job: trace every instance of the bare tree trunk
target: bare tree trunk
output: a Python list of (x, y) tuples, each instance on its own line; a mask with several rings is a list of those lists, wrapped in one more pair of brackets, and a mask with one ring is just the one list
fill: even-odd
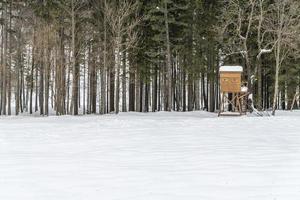
[(35, 67), (35, 80), (36, 84), (35, 85), (35, 112), (39, 111), (38, 110), (38, 74), (39, 68), (38, 70), (39, 66), (37, 66), (41, 64), (38, 62), (38, 63)]
[(72, 108), (71, 108), (73, 116), (74, 115), (78, 115), (79, 101), (78, 103), (79, 94), (78, 90), (79, 82), (79, 65), (77, 57), (78, 55), (78, 50), (76, 47), (76, 31), (75, 10), (75, 4), (74, 0), (72, 0), (71, 3), (71, 27), (72, 37), (71, 41), (72, 57), (72, 65), (73, 73), (72, 80), (73, 78), (72, 85)]
[(123, 60), (122, 67), (122, 112), (126, 112), (127, 110), (127, 94), (126, 77), (126, 73), (127, 75), (126, 68), (126, 51), (123, 51), (123, 55), (122, 62)]
[(96, 67), (94, 51), (95, 53), (95, 48), (96, 47), (92, 46), (92, 51), (89, 52), (90, 61), (89, 66), (90, 64), (90, 79), (89, 77), (90, 83), (90, 98), (91, 113), (96, 113), (96, 107), (97, 89), (97, 76)]
[(106, 67), (103, 66), (100, 70), (101, 82), (101, 86), (100, 91), (101, 95), (99, 96), (101, 96), (100, 109), (100, 114), (106, 114), (106, 97), (107, 99), (106, 94), (107, 94), (106, 91)]
[[(68, 74), (68, 84), (66, 87), (66, 72), (65, 57), (64, 34), (64, 30), (63, 23), (64, 19), (61, 15), (59, 21), (58, 40), (58, 48), (57, 52), (58, 52), (57, 58), (58, 60), (58, 64), (56, 67), (56, 77), (55, 75), (56, 82), (56, 86), (55, 84), (56, 90), (56, 114), (59, 115), (63, 115), (67, 113), (69, 108), (69, 103), (67, 103), (67, 107), (66, 104), (66, 90), (68, 93), (68, 102), (69, 102), (69, 95), (70, 71)], [(68, 87), (68, 89), (65, 88)]]
[(109, 85), (110, 95), (109, 99), (110, 105), (110, 112), (114, 112), (115, 110), (115, 78), (116, 74), (114, 70), (114, 68), (109, 70)]
[(200, 110), (200, 88), (199, 81), (198, 77), (195, 81), (195, 110)]
[[(8, 78), (7, 82), (8, 86), (8, 97), (7, 101), (8, 105), (8, 115), (11, 115), (11, 87), (12, 89), (11, 82), (11, 69), (12, 63), (11, 65), (12, 57), (12, 34), (13, 33), (9, 32), (8, 41), (9, 39), (8, 45), (9, 53), (8, 70)], [(10, 0), (9, 5), (9, 30), (13, 29), (12, 28), (12, 0)]]
[(156, 72), (158, 71), (156, 66), (154, 69), (152, 84), (152, 112), (158, 111), (157, 110), (157, 91), (158, 87), (157, 80), (158, 73)]
[(83, 101), (82, 99), (83, 103), (83, 113), (85, 116), (86, 112), (86, 51), (84, 51), (83, 67)]
[(204, 104), (204, 108), (207, 109), (208, 109), (208, 96), (205, 89), (206, 87), (207, 89), (207, 85), (205, 85), (205, 73), (202, 73), (201, 76), (202, 92), (202, 93)]
[[(279, 39), (276, 45), (277, 46), (275, 51), (276, 57), (276, 61), (275, 78), (274, 91), (273, 102), (272, 111), (272, 115), (275, 115), (275, 113), (277, 106), (277, 101), (279, 89), (279, 78), (280, 62), (281, 45), (281, 39)], [(281, 33), (279, 33), (279, 38), (281, 38)]]
[(186, 73), (184, 70), (182, 73), (182, 109), (185, 113), (186, 109), (187, 111), (186, 106)]
[(107, 91), (107, 113), (110, 113), (111, 111), (111, 72), (109, 71), (111, 71), (108, 67), (107, 70), (106, 74), (107, 78), (107, 87), (106, 85)]
[[(1, 36), (0, 34), (1, 38), (0, 47), (1, 55), (0, 53), (1, 58), (0, 65), (1, 63), (0, 68), (0, 115), (2, 115), (2, 109), (3, 93), (3, 66), (4, 66), (3, 61), (4, 53), (3, 48), (3, 44), (4, 38), (3, 40), (4, 33), (4, 29), (2, 24), (1, 29)], [(0, 10), (0, 17), (3, 18), (3, 10)]]
[(20, 100), (21, 112), (23, 113), (26, 108), (25, 105), (25, 82), (24, 77), (25, 79), (24, 74), (24, 65), (22, 60), (21, 71), (21, 85)]
[(130, 63), (129, 68), (130, 73), (129, 76), (129, 111), (135, 111), (135, 98), (136, 100), (135, 95), (135, 79), (137, 71), (134, 69), (133, 64), (134, 63)]
[(211, 112), (214, 112), (215, 110), (215, 98), (216, 100), (215, 93), (215, 75), (214, 77), (215, 69), (215, 65), (214, 61), (215, 57), (214, 54), (215, 56), (214, 44), (212, 44), (212, 41), (211, 41), (208, 47), (209, 49), (209, 56), (208, 54), (209, 60), (208, 58), (209, 62), (209, 109), (207, 109)]
[(7, 7), (5, 3), (3, 3), (4, 8), (3, 9), (3, 25), (2, 34), (3, 54), (3, 60), (2, 79), (2, 84), (1, 99), (2, 103), (1, 108), (3, 116), (4, 115), (6, 115), (7, 97), (6, 94), (7, 96), (7, 24), (6, 20), (7, 16)]
[[(119, 113), (120, 97), (120, 78), (121, 60), (121, 39), (120, 35), (118, 35), (115, 40), (116, 40), (116, 46), (115, 44), (116, 50), (115, 49), (116, 53), (116, 81), (115, 98), (115, 110), (117, 115)], [(120, 33), (120, 31), (117, 32)]]
[(29, 109), (29, 113), (32, 114), (33, 112), (33, 97), (34, 81), (34, 76), (35, 60), (35, 47), (36, 49), (35, 44), (35, 30), (33, 30), (33, 38), (32, 55), (31, 67), (30, 82), (30, 96)]
[(15, 107), (15, 114), (18, 115), (20, 110), (20, 103), (21, 87), (20, 78), (21, 62), (21, 41), (20, 34), (21, 36), (21, 32), (20, 28), (17, 32), (19, 40), (18, 39), (17, 50), (17, 59), (16, 72), (17, 83), (15, 99), (16, 100)]
[(48, 24), (47, 27), (47, 39), (46, 37), (47, 44), (45, 50), (45, 56), (46, 54), (45, 61), (45, 68), (46, 66), (45, 75), (45, 108), (45, 115), (49, 115), (49, 89), (50, 75), (51, 71), (50, 70), (51, 61), (50, 60), (51, 53), (50, 42), (50, 38), (49, 33), (50, 35), (50, 28)]
[(167, 0), (164, 0), (164, 7), (165, 7), (164, 11), (164, 15), (166, 34), (166, 66), (167, 70), (166, 77), (166, 94), (164, 95), (167, 95), (166, 101), (166, 108), (164, 108), (168, 111), (171, 111), (172, 101), (172, 74), (171, 55), (170, 43), (169, 34), (169, 26), (168, 15), (168, 11)]
[(194, 86), (193, 81), (191, 76), (193, 75), (189, 74), (188, 77), (188, 111), (193, 111), (194, 107)]
[[(103, 47), (104, 45), (103, 52), (103, 66), (101, 72), (101, 105), (100, 114), (105, 114), (107, 111), (106, 99), (107, 99), (106, 87), (107, 83), (106, 77), (107, 67), (107, 26), (106, 17), (104, 14), (104, 23), (103, 21), (104, 27), (104, 36)], [(106, 5), (106, 0), (105, 3)]]
[(141, 104), (140, 100), (141, 98), (140, 83), (141, 83), (139, 74), (137, 72), (136, 78), (135, 89), (136, 95), (135, 93), (136, 101), (136, 109), (135, 107), (136, 112), (141, 112)]
[[(42, 49), (40, 49), (41, 53), (41, 57), (40, 55), (41, 60), (39, 62), (39, 79), (40, 77), (39, 82), (39, 103), (40, 111), (40, 115), (44, 115), (44, 66), (43, 59), (42, 59), (44, 56), (44, 50)], [(44, 45), (41, 46), (44, 47)]]

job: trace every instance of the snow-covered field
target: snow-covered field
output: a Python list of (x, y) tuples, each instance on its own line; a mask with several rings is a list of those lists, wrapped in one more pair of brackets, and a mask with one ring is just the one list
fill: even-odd
[(202, 112), (190, 113), (154, 113), (144, 114), (132, 113), (116, 115), (97, 116), (63, 117), (0, 117), (0, 200), (143, 200), (296, 200), (300, 199), (300, 112), (281, 112), (275, 117), (229, 117), (217, 118), (215, 114), (210, 114)]

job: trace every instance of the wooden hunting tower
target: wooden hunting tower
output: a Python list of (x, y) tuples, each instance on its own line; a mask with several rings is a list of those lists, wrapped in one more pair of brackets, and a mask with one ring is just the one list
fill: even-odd
[(243, 69), (241, 66), (222, 66), (219, 68), (220, 86), (221, 97), (220, 104), (220, 108), (219, 115), (241, 115), (242, 113), (242, 104), (244, 104), (243, 100), (247, 93), (247, 92), (243, 86), (242, 88), (241, 80)]
[(221, 66), (219, 70), (220, 74), (220, 80), (221, 92), (236, 93), (240, 92), (241, 90), (241, 77), (243, 70), (244, 69), (240, 66)]

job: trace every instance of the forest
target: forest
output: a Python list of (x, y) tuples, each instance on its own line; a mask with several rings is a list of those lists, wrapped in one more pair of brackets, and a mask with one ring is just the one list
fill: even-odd
[(125, 112), (188, 111), (205, 110), (213, 113), (219, 110), (220, 95), (219, 78), (219, 66), (224, 65), (240, 65), (244, 67), (243, 79), (252, 94), (255, 107), (259, 110), (273, 110), (274, 115), (276, 109), (299, 109), (300, 63), (300, 0), (294, 0), (1, 0), (0, 5), (0, 115), (18, 115), (22, 113), (46, 115), (54, 114), (61, 115), (102, 114)]

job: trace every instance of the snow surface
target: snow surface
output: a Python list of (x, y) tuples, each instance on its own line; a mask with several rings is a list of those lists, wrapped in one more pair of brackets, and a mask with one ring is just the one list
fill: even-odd
[(248, 92), (248, 87), (244, 86), (241, 87), (241, 92)]
[(202, 112), (180, 113), (152, 113), (144, 114), (130, 113), (118, 115), (71, 117), (73, 116), (55, 117), (0, 117), (0, 200), (7, 200), (169, 200), (295, 200), (300, 198), (300, 112), (278, 112), (276, 117), (223, 117), (217, 118), (215, 114), (210, 114)]
[(264, 53), (269, 53), (273, 51), (270, 49), (261, 49), (261, 51), (259, 52)]
[(220, 72), (243, 72), (243, 67), (241, 66), (221, 66), (219, 69)]

